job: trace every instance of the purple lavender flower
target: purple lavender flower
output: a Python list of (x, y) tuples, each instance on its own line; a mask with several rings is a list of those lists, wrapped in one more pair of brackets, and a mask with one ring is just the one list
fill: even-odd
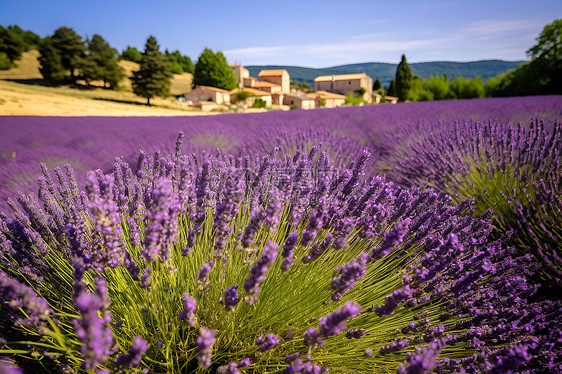
[(40, 323), (50, 316), (53, 312), (46, 301), (42, 298), (38, 296), (32, 288), (19, 282), (0, 271), (0, 294), (4, 302), (11, 308), (17, 310), (21, 308), (25, 311), (28, 316), (31, 323), (36, 324)]
[(366, 266), (368, 259), (368, 254), (364, 253), (359, 256), (357, 260), (347, 263), (342, 266), (340, 278), (335, 277), (331, 283), (331, 288), (335, 291), (331, 298), (335, 301), (338, 301), (341, 297), (345, 293), (352, 288), (356, 281), (362, 278), (366, 271)]
[(217, 369), (217, 372), (221, 373), (230, 374), (241, 374), (241, 372), (237, 369), (237, 365), (235, 362), (231, 362), (227, 365), (222, 366)]
[(239, 301), (237, 289), (238, 289), (238, 286), (231, 286), (225, 290), (223, 297), (223, 302), (227, 310), (232, 310), (234, 306), (238, 304)]
[(212, 350), (212, 346), (215, 341), (216, 331), (211, 330), (205, 327), (200, 327), (200, 334), (197, 339), (198, 351), (198, 360), (199, 364), (203, 369), (207, 369), (211, 366)]
[(249, 358), (244, 358), (244, 359), (240, 361), (239, 366), (242, 367), (246, 367), (251, 365), (251, 362)]
[(212, 266), (209, 264), (205, 263), (201, 268), (198, 274), (198, 281), (201, 282), (205, 282), (207, 277), (209, 273), (212, 269)]
[(260, 337), (256, 340), (256, 344), (258, 345), (261, 352), (266, 352), (270, 350), (276, 346), (281, 341), (273, 334), (269, 334), (264, 338)]
[(132, 345), (127, 354), (123, 354), (118, 357), (114, 365), (117, 370), (125, 370), (123, 369), (138, 367), (141, 362), (142, 356), (148, 348), (148, 341), (144, 340), (141, 336), (136, 336), (133, 340)]
[(150, 268), (147, 268), (145, 274), (141, 276), (140, 287), (145, 288), (149, 288), (151, 283), (150, 276), (151, 276), (151, 272)]
[(386, 354), (402, 350), (403, 349), (408, 346), (410, 342), (408, 340), (402, 339), (397, 339), (392, 341), (389, 345), (382, 346), (380, 349), (380, 353), (382, 354)]
[(285, 258), (281, 266), (282, 270), (286, 271), (291, 267), (294, 262), (293, 257), (294, 246), (298, 240), (298, 232), (294, 230), (287, 238), (283, 246), (282, 256)]
[(354, 302), (350, 301), (342, 307), (331, 314), (323, 318), (320, 322), (320, 332), (322, 336), (327, 337), (335, 335), (342, 331), (347, 327), (342, 324), (350, 318), (357, 316), (361, 311), (360, 305)]
[(316, 344), (319, 345), (324, 345), (324, 343), (320, 338), (320, 332), (317, 330), (313, 328), (308, 328), (304, 333), (304, 341), (307, 346), (312, 346)]
[(445, 347), (446, 341), (444, 338), (431, 343), (426, 348), (420, 348), (416, 347), (415, 352), (408, 352), (406, 360), (397, 370), (397, 374), (423, 374), (435, 367), (437, 359), (441, 351)]
[(194, 313), (196, 308), (196, 300), (188, 295), (187, 293), (182, 293), (182, 300), (183, 310), (179, 314), (179, 319), (180, 319), (188, 323), (192, 326), (195, 326), (196, 322), (196, 318)]
[(259, 289), (259, 283), (264, 280), (269, 267), (276, 260), (278, 246), (274, 242), (269, 241), (266, 245), (263, 250), (262, 255), (256, 262), (250, 271), (251, 277), (245, 280), (244, 288), (249, 295), (254, 295), (258, 293)]
[(392, 314), (396, 309), (401, 302), (411, 297), (413, 292), (408, 284), (404, 287), (396, 290), (385, 298), (385, 304), (382, 306), (376, 306), (376, 312), (378, 316), (384, 316)]
[(103, 307), (101, 298), (95, 294), (89, 294), (86, 289), (83, 289), (75, 300), (74, 305), (76, 309), (80, 314), (82, 318), (73, 320), (76, 333), (79, 339), (83, 344), (81, 348), (82, 356), (84, 359), (84, 369), (89, 370), (94, 370), (98, 365), (103, 364), (111, 352), (114, 340), (112, 331), (109, 325), (110, 318), (103, 319), (98, 316), (98, 311)]
[(285, 361), (286, 363), (290, 363), (290, 362), (294, 361), (300, 357), (302, 355), (298, 352), (293, 354), (288, 355), (285, 357)]
[(346, 338), (351, 339), (359, 339), (366, 335), (366, 331), (363, 329), (350, 329), (346, 334)]

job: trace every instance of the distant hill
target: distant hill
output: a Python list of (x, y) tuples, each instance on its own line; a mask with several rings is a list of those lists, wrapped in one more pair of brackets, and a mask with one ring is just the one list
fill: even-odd
[[(413, 73), (426, 79), (433, 75), (446, 75), (451, 79), (460, 76), (467, 78), (473, 78), (479, 76), (485, 81), (492, 77), (506, 72), (519, 66), (524, 61), (482, 60), (483, 61), (465, 62), (457, 62), (443, 61), (416, 63), (409, 64)], [(250, 75), (257, 77), (260, 70), (265, 69), (286, 69), (289, 73), (292, 80), (305, 81), (313, 86), (313, 82), (314, 78), (320, 75), (345, 74), (364, 72), (374, 79), (379, 78), (384, 87), (388, 85), (395, 75), (397, 64), (383, 63), (371, 62), (373, 63), (364, 63), (344, 65), (318, 69), (295, 66), (269, 65), (265, 66), (255, 65), (245, 67), (250, 71)]]

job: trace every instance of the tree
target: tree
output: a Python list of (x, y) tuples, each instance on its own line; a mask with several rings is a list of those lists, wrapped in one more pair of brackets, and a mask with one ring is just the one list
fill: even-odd
[(127, 48), (122, 52), (121, 57), (124, 60), (140, 63), (140, 62), (142, 58), (142, 54), (137, 48), (129, 46), (127, 46)]
[(396, 80), (392, 79), (387, 90), (387, 94), (390, 96), (396, 96), (395, 81)]
[(413, 78), (411, 70), (406, 60), (406, 56), (403, 54), (400, 62), (398, 66), (396, 71), (395, 90), (398, 97), (399, 101), (405, 101), (410, 97), (408, 97)]
[(379, 78), (376, 78), (376, 79), (373, 84), (373, 91), (376, 91), (382, 88), (381, 82), (380, 82)]
[(112, 88), (116, 88), (124, 76), (123, 72), (117, 61), (118, 54), (116, 50), (109, 45), (100, 35), (96, 34), (88, 42), (88, 53), (87, 55), (81, 64), (82, 75), (86, 81), (97, 80), (102, 80), (104, 83), (104, 87), (107, 83)]
[(562, 19), (557, 19), (550, 24), (546, 25), (541, 33), (536, 39), (537, 43), (528, 50), (527, 54), (532, 58), (531, 63), (533, 69), (537, 71), (539, 81), (534, 83), (539, 86), (540, 93), (562, 93)]
[(86, 48), (85, 44), (81, 37), (72, 29), (67, 27), (58, 28), (51, 37), (52, 46), (59, 55), (63, 67), (70, 72), (70, 77), (73, 82), (76, 78), (75, 72), (76, 73), (80, 63), (85, 56)]
[(0, 53), (4, 53), (7, 58), (10, 62), (10, 65), (16, 60), (20, 58), (22, 53), (25, 49), (23, 42), (9, 29), (7, 29), (0, 25)]
[(172, 74), (169, 69), (168, 63), (168, 59), (159, 51), (159, 47), (154, 36), (150, 36), (147, 40), (140, 64), (140, 70), (133, 72), (132, 80), (133, 92), (137, 95), (147, 99), (147, 105), (150, 105), (150, 99), (154, 97), (164, 97), (169, 95), (170, 91), (170, 81)]
[(189, 57), (182, 55), (179, 49), (173, 52), (169, 52), (167, 49), (165, 52), (166, 56), (170, 59), (170, 70), (175, 74), (189, 73), (194, 74), (194, 67), (193, 63)]
[(41, 37), (29, 30), (25, 31), (16, 25), (11, 25), (6, 28), (17, 38), (22, 42), (24, 47), (24, 51), (27, 51), (31, 49), (36, 48), (40, 45), (41, 41)]
[(210, 86), (230, 90), (235, 89), (238, 85), (237, 79), (232, 69), (228, 65), (222, 52), (218, 52), (215, 54), (211, 49), (205, 48), (205, 49), (200, 56), (195, 66), (195, 69), (193, 83), (194, 86)]
[(59, 53), (55, 48), (51, 37), (46, 37), (40, 45), (39, 50), (40, 55), (38, 59), (40, 64), (39, 69), (40, 72), (45, 79), (54, 83), (61, 83), (66, 77), (66, 71), (62, 63), (61, 57)]

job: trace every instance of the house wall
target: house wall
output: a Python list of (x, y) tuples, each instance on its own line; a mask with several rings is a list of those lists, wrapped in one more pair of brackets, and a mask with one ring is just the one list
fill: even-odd
[(211, 90), (205, 87), (197, 87), (189, 93), (185, 95), (186, 100), (191, 102), (208, 101), (216, 102), (218, 104), (230, 104), (230, 96), (228, 92), (222, 92)]
[(264, 76), (260, 77), (261, 80), (272, 83), (277, 84), (281, 86), (280, 92), (283, 93), (289, 93), (290, 91), (290, 78), (289, 74), (282, 74), (284, 75), (274, 76)]
[(325, 108), (333, 108), (341, 106), (345, 103), (345, 99), (325, 99)]
[(314, 109), (315, 107), (315, 100), (311, 99), (303, 99), (303, 98), (291, 95), (285, 95), (283, 99), (283, 103), (284, 105), (293, 106), (298, 109)]
[(363, 97), (366, 102), (370, 103), (372, 99), (372, 79), (366, 75), (360, 79), (337, 80), (327, 81), (318, 81), (314, 82), (315, 91), (322, 90), (341, 94), (345, 95), (349, 93), (353, 93), (357, 89), (361, 87), (365, 88), (365, 93)]

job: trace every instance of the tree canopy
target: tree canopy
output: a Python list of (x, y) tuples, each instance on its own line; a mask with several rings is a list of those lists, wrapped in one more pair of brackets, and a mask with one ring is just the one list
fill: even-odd
[(104, 86), (108, 83), (110, 87), (114, 88), (118, 87), (119, 82), (123, 79), (124, 74), (121, 68), (118, 64), (118, 52), (113, 48), (99, 35), (95, 34), (88, 42), (87, 55), (81, 63), (81, 69), (82, 75), (86, 81), (97, 80), (104, 81)]
[(169, 58), (170, 62), (170, 70), (175, 74), (189, 73), (193, 74), (195, 70), (194, 65), (190, 57), (182, 55), (179, 49), (173, 52), (169, 52), (167, 49), (164, 54)]
[(412, 84), (413, 76), (410, 68), (406, 60), (406, 56), (403, 54), (400, 62), (396, 70), (395, 89), (399, 101), (405, 101), (409, 98), (408, 95)]
[(169, 69), (169, 60), (160, 51), (156, 40), (154, 36), (150, 36), (147, 40), (140, 64), (140, 70), (133, 72), (132, 81), (133, 92), (137, 95), (147, 99), (147, 105), (150, 105), (150, 99), (156, 97), (167, 97), (170, 93), (170, 81), (172, 74)]
[(124, 60), (140, 63), (140, 62), (142, 58), (142, 54), (137, 48), (129, 46), (127, 46), (127, 48), (122, 52), (121, 57)]
[(4, 61), (0, 65), (0, 69), (4, 70), (8, 69), (12, 66), (14, 61), (19, 59), (21, 55), (25, 50), (25, 46), (22, 40), (12, 31), (0, 25), (0, 56)]
[(193, 83), (194, 86), (210, 86), (230, 90), (235, 89), (238, 85), (237, 79), (232, 70), (228, 65), (224, 56), (220, 51), (215, 54), (211, 49), (205, 48), (205, 49), (200, 56), (195, 66), (195, 69)]

